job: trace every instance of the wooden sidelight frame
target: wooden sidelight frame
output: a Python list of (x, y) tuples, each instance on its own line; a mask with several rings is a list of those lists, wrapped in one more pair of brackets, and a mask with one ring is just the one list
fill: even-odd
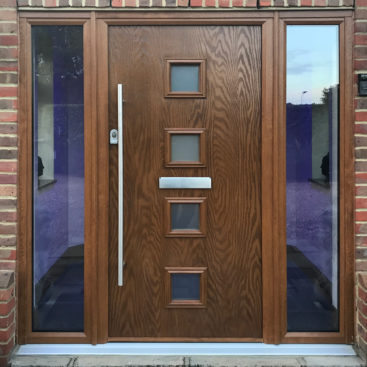
[[(309, 11), (295, 14), (291, 12), (279, 13), (279, 35), (278, 72), (279, 77), (278, 90), (280, 103), (278, 113), (278, 167), (279, 171), (278, 180), (279, 190), (277, 196), (279, 201), (277, 217), (278, 221), (279, 234), (277, 238), (279, 253), (278, 267), (279, 271), (279, 293), (281, 301), (280, 308), (280, 343), (348, 343), (353, 341), (354, 335), (354, 235), (354, 140), (353, 117), (353, 66), (352, 62), (353, 48), (353, 20), (352, 16), (338, 17), (338, 13), (330, 12), (315, 14)], [(339, 263), (339, 332), (287, 332), (287, 302), (286, 247), (281, 245), (286, 243), (286, 116), (285, 108), (286, 94), (286, 25), (324, 25), (339, 25), (339, 71), (340, 85), (339, 110)]]
[(85, 229), (84, 258), (85, 262), (84, 269), (84, 332), (32, 332), (32, 325), (32, 138), (32, 74), (31, 51), (31, 26), (36, 25), (78, 25), (83, 27), (84, 88), (84, 116), (85, 136), (84, 144), (85, 166), (85, 198), (92, 198), (96, 197), (96, 188), (94, 183), (96, 178), (95, 151), (95, 140), (92, 113), (90, 108), (93, 104), (91, 91), (92, 87), (91, 51), (89, 46), (91, 37), (91, 23), (88, 14), (76, 14), (68, 19), (51, 19), (40, 17), (33, 19), (20, 18), (20, 61), (21, 69), (19, 83), (19, 97), (20, 101), (19, 120), (19, 185), (18, 189), (19, 205), (19, 221), (18, 230), (19, 246), (17, 291), (18, 303), (17, 313), (18, 317), (18, 344), (33, 343), (91, 343), (95, 340), (92, 336), (94, 327), (93, 318), (93, 300), (96, 296), (92, 286), (95, 281), (93, 271), (95, 259), (95, 253), (94, 249), (96, 230), (95, 226), (97, 210), (95, 200), (85, 200)]
[[(108, 26), (113, 25), (257, 25), (262, 27), (262, 146), (261, 150), (262, 158), (262, 256), (263, 338), (254, 340), (269, 343), (349, 343), (353, 341), (354, 329), (354, 250), (353, 129), (352, 76), (353, 11), (264, 11), (204, 11), (200, 12), (172, 11), (167, 12), (131, 11), (36, 12), (28, 11), (20, 12), (19, 156), (19, 224), (18, 228), (19, 250), (17, 281), (18, 311), (18, 343), (103, 343), (114, 340), (108, 336), (108, 221), (109, 177), (108, 163), (109, 158), (108, 127)], [(285, 28), (287, 24), (338, 24), (340, 28), (340, 126), (340, 262), (340, 331), (333, 333), (286, 333), (286, 310), (285, 191)], [(32, 164), (31, 160), (32, 144), (32, 85), (30, 29), (32, 25), (82, 25), (84, 30), (85, 152), (85, 331), (81, 333), (32, 332), (31, 302), (32, 298), (32, 225), (31, 190)], [(252, 341), (235, 339), (217, 339), (214, 341)], [(167, 337), (165, 341), (176, 341)]]

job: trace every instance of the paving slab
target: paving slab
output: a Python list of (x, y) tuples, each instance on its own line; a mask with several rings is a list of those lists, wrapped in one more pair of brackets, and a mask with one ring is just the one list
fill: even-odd
[(316, 356), (306, 356), (303, 358), (305, 361), (307, 366), (316, 366), (314, 367), (322, 366), (326, 367), (343, 366), (348, 367), (357, 366), (361, 366), (366, 367), (367, 363), (360, 358), (356, 356), (328, 356), (324, 357)]
[(366, 363), (356, 356), (125, 356), (107, 355), (103, 356), (99, 355), (90, 356), (84, 355), (80, 356), (72, 355), (69, 356), (65, 355), (59, 356), (55, 355), (49, 356), (45, 355), (39, 356), (20, 356), (14, 355), (10, 362), (10, 367), (117, 367), (194, 367), (367, 367)]
[(339, 366), (352, 367), (365, 367), (366, 365), (359, 357), (355, 356), (247, 356), (243, 357), (221, 356), (210, 357), (198, 356), (191, 357), (190, 366), (200, 366), (207, 367), (211, 366), (216, 367), (222, 367), (226, 366), (231, 367), (266, 367), (301, 367), (305, 366), (314, 367), (326, 367)]

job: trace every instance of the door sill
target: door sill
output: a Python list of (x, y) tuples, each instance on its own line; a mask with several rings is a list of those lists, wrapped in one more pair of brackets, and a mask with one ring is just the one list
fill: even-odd
[(343, 344), (285, 344), (275, 345), (260, 343), (107, 343), (105, 344), (92, 345), (86, 344), (33, 344), (21, 345), (16, 353), (18, 356), (25, 355), (132, 355), (142, 355), (165, 356), (169, 355), (204, 356), (222, 355), (233, 356), (278, 356), (282, 355), (295, 356), (355, 356), (356, 354), (352, 346)]

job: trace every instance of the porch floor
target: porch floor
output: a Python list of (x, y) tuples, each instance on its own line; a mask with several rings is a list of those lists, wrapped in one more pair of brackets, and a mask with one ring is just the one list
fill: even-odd
[(74, 355), (50, 356), (42, 355), (44, 356), (14, 356), (10, 363), (10, 367), (29, 367), (36, 366), (41, 367), (45, 366), (60, 367), (76, 367), (109, 366), (120, 367), (124, 366), (169, 367), (207, 367), (211, 366), (216, 367), (268, 367), (272, 366), (277, 367), (301, 367), (305, 366), (314, 367), (365, 367), (366, 365), (359, 357), (355, 356), (115, 356), (108, 355), (102, 356), (89, 356), (85, 355), (79, 356)]
[(367, 366), (355, 353), (352, 347), (348, 345), (318, 344), (310, 344), (270, 345), (259, 343), (108, 343), (96, 346), (88, 345), (63, 345), (59, 344), (51, 345), (27, 345), (19, 347), (13, 356), (10, 362), (11, 367), (51, 366), (56, 367), (128, 366), (171, 367), (207, 367), (211, 366), (216, 367), (268, 367), (272, 366), (297, 367), (305, 366), (322, 367), (363, 367)]

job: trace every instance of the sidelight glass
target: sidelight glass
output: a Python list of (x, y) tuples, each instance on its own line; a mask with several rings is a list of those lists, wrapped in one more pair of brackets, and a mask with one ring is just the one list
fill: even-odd
[(199, 92), (199, 70), (200, 66), (197, 64), (181, 64), (183, 65), (177, 64), (171, 64), (171, 71), (170, 69), (171, 76), (171, 92)]
[(338, 25), (288, 25), (287, 30), (287, 68), (286, 141), (286, 207), (287, 285), (287, 316), (288, 332), (323, 332), (339, 330), (339, 239), (338, 235), (339, 209), (338, 203), (339, 197), (338, 177), (339, 153), (338, 141), (339, 127), (339, 31)]
[(196, 203), (171, 203), (171, 227), (172, 231), (179, 230), (194, 230), (198, 231), (200, 228), (200, 219), (199, 221), (200, 213), (200, 204)]
[(84, 113), (83, 30), (82, 26), (32, 26), (33, 121), (33, 331), (83, 331), (84, 327)]
[(178, 300), (200, 300), (200, 273), (171, 273), (171, 296), (173, 301)]
[(197, 134), (171, 134), (171, 161), (180, 162), (198, 162), (200, 159), (199, 155), (200, 145), (200, 136)]

